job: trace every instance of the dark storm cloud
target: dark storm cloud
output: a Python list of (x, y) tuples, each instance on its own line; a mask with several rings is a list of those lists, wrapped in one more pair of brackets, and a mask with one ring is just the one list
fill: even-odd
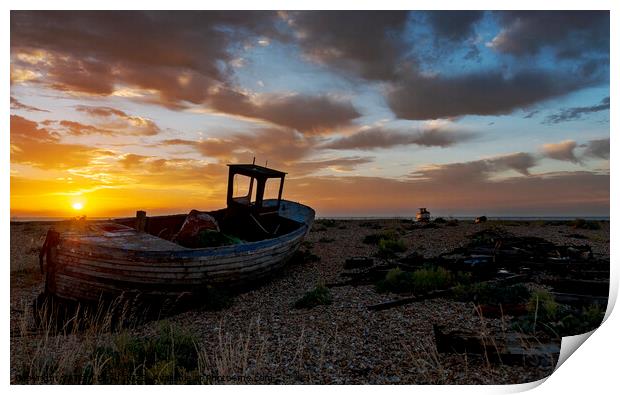
[(193, 12), (99, 11), (94, 12), (74, 11), (48, 11), (44, 12), (14, 11), (11, 15), (11, 52), (26, 52), (34, 50), (47, 50), (51, 65), (37, 64), (47, 72), (51, 84), (55, 89), (105, 95), (111, 94), (118, 83), (129, 86), (156, 90), (162, 102), (175, 106), (180, 100), (200, 104), (206, 97), (210, 87), (229, 80), (230, 73), (227, 66), (234, 56), (228, 49), (234, 43), (238, 45), (256, 35), (277, 35), (274, 25), (277, 15), (271, 12)]
[(12, 51), (18, 53), (40, 50), (45, 50), (45, 62), (36, 63), (46, 76), (40, 80), (58, 90), (99, 95), (111, 95), (120, 87), (136, 88), (155, 93), (157, 103), (173, 108), (183, 108), (189, 103), (200, 105), (207, 104), (217, 111), (259, 119), (307, 132), (314, 132), (345, 125), (360, 115), (348, 101), (337, 100), (328, 96), (284, 95), (269, 95), (252, 99), (233, 86), (230, 64), (234, 57), (234, 50), (263, 36), (290, 40), (276, 30), (276, 22), (280, 20), (276, 13), (265, 12), (14, 12), (11, 19)]
[(401, 11), (337, 11), (305, 12), (289, 12), (286, 17), (289, 23), (296, 32), (297, 41), (305, 55), (318, 62), (326, 64), (346, 72), (352, 72), (359, 76), (371, 80), (387, 80), (394, 79), (400, 64), (404, 59), (407, 47), (403, 35), (409, 12)]
[(500, 11), (496, 13), (502, 26), (502, 30), (491, 42), (492, 47), (501, 52), (517, 56), (532, 55), (539, 53), (544, 47), (550, 47), (558, 58), (581, 58), (585, 53), (598, 52), (609, 55), (609, 11)]
[(476, 23), (481, 20), (484, 15), (484, 11), (430, 11), (426, 13), (428, 22), (435, 33), (441, 38), (453, 41), (463, 41), (472, 35)]
[(323, 148), (334, 149), (350, 149), (371, 150), (381, 148), (389, 148), (400, 145), (417, 145), (431, 147), (447, 147), (469, 140), (474, 136), (472, 133), (463, 131), (452, 131), (435, 128), (416, 132), (408, 132), (386, 129), (380, 127), (376, 127), (360, 131), (352, 135), (340, 138), (324, 145)]
[[(496, 69), (458, 75), (423, 74), (420, 67), (424, 62), (423, 51), (405, 33), (411, 15), (404, 11), (252, 12), (85, 11), (12, 11), (11, 16), (11, 54), (15, 75), (27, 75), (28, 83), (38, 83), (73, 94), (112, 95), (124, 89), (133, 89), (144, 95), (135, 99), (152, 102), (175, 109), (206, 105), (215, 111), (262, 120), (308, 133), (324, 133), (336, 127), (346, 126), (361, 114), (348, 102), (325, 95), (312, 96), (275, 94), (251, 97), (237, 84), (232, 65), (240, 50), (253, 45), (262, 37), (298, 46), (305, 58), (325, 65), (343, 75), (360, 77), (367, 80), (387, 82), (387, 97), (389, 105), (397, 117), (407, 119), (431, 119), (471, 114), (486, 115), (507, 114), (514, 110), (569, 93), (604, 79), (609, 49), (609, 12), (497, 12), (501, 30), (490, 45), (499, 52), (519, 56), (538, 53), (544, 48), (552, 48), (557, 57), (583, 59), (571, 69), (560, 68), (552, 73), (538, 70), (519, 70), (504, 74)], [(427, 12), (429, 25), (437, 36), (450, 43), (471, 36), (483, 13), (476, 11)], [(471, 46), (466, 58), (480, 58), (479, 48)]]
[(581, 107), (575, 107), (564, 109), (559, 112), (555, 114), (552, 114), (546, 117), (543, 123), (551, 124), (555, 124), (568, 121), (576, 120), (580, 119), (583, 115), (609, 110), (610, 108), (610, 97), (606, 97), (597, 105)]
[(405, 119), (419, 120), (455, 117), (471, 114), (480, 115), (490, 115), (507, 114), (516, 109), (524, 108), (540, 101), (560, 96), (592, 84), (592, 80), (567, 75), (561, 72), (548, 72), (540, 70), (528, 70), (515, 73), (508, 77), (497, 71), (479, 72), (451, 77), (435, 76), (426, 76), (414, 73), (391, 87), (387, 95), (388, 104), (397, 117)]

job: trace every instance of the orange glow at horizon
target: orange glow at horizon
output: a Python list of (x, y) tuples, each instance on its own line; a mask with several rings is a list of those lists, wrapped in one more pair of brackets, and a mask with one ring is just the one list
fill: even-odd
[(90, 181), (75, 177), (70, 185), (65, 180), (35, 179), (11, 176), (11, 216), (18, 217), (71, 217), (77, 214), (93, 217), (112, 217), (133, 216), (137, 210), (145, 210), (153, 215), (183, 213), (195, 208), (205, 210), (221, 208), (225, 206), (225, 184), (200, 185), (184, 184), (179, 185), (169, 184), (163, 181), (146, 184), (137, 184), (129, 185), (121, 183), (102, 186), (93, 185)]

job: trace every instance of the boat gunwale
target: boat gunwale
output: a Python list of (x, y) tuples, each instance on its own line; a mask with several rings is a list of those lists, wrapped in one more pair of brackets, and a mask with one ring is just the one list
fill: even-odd
[(179, 249), (169, 250), (143, 250), (112, 246), (103, 246), (93, 241), (86, 240), (93, 236), (77, 235), (77, 238), (69, 239), (61, 237), (61, 241), (58, 247), (64, 247), (68, 248), (77, 247), (84, 247), (94, 250), (106, 250), (100, 255), (105, 256), (112, 252), (122, 252), (130, 255), (134, 258), (184, 258), (189, 259), (199, 257), (203, 257), (236, 254), (251, 253), (259, 250), (271, 248), (275, 245), (289, 241), (299, 237), (303, 237), (309, 230), (315, 215), (315, 211), (310, 207), (297, 202), (282, 200), (282, 202), (295, 205), (308, 211), (308, 214), (303, 222), (300, 222), (300, 227), (293, 231), (274, 238), (261, 240), (239, 244), (214, 247), (192, 248), (187, 248), (179, 245)]

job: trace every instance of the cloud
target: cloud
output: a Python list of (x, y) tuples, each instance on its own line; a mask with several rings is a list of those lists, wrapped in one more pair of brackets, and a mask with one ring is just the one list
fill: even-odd
[(108, 107), (100, 107), (76, 106), (76, 110), (86, 114), (95, 119), (95, 125), (87, 124), (75, 121), (64, 120), (58, 121), (49, 120), (44, 122), (45, 125), (57, 125), (56, 130), (74, 136), (84, 136), (96, 134), (107, 136), (155, 136), (161, 132), (160, 128), (152, 120), (142, 117), (130, 115), (120, 110)]
[(142, 155), (134, 154), (127, 154), (123, 156), (123, 157), (119, 162), (123, 167), (127, 169), (130, 168), (137, 166), (141, 164), (147, 159), (150, 157)]
[(242, 161), (249, 162), (254, 156), (259, 164), (266, 160), (270, 163), (277, 164), (293, 163), (302, 159), (310, 154), (313, 150), (315, 140), (290, 129), (274, 128), (261, 128), (250, 134), (237, 134), (221, 138), (210, 138), (203, 140), (171, 139), (160, 141), (159, 146), (172, 146), (179, 145), (190, 146), (205, 157), (218, 159), (223, 162), (238, 162)]
[(575, 152), (576, 147), (577, 149), (577, 143), (572, 140), (566, 140), (559, 143), (552, 143), (543, 145), (542, 149), (544, 156), (553, 159), (561, 161), (566, 161), (578, 164), (581, 163), (580, 159), (576, 157)]
[(77, 136), (92, 135), (96, 134), (108, 136), (154, 136), (161, 132), (160, 128), (151, 120), (143, 117), (130, 115), (120, 110), (108, 107), (76, 106), (76, 110), (90, 116), (96, 121), (94, 125), (68, 120), (55, 121), (51, 120), (45, 121), (44, 124), (49, 125), (57, 125), (56, 129), (70, 135)]
[(10, 126), (11, 142), (15, 141), (20, 142), (28, 140), (34, 140), (51, 143), (59, 142), (59, 135), (44, 128), (40, 128), (38, 123), (17, 115), (10, 115)]
[(608, 138), (606, 139), (590, 140), (585, 146), (584, 157), (587, 157), (603, 159), (609, 159), (610, 155), (610, 139)]
[[(590, 48), (602, 56), (586, 59), (579, 66), (580, 70), (545, 71), (537, 70), (516, 71), (509, 75), (493, 70), (450, 76), (423, 74), (418, 69), (426, 59), (420, 54), (424, 44), (417, 45), (406, 33), (411, 13), (404, 11), (241, 12), (85, 11), (12, 11), (11, 16), (11, 35), (12, 83), (37, 83), (71, 94), (84, 94), (106, 96), (131, 94), (133, 100), (155, 103), (174, 109), (205, 106), (214, 111), (251, 118), (294, 129), (309, 134), (326, 133), (336, 128), (345, 127), (361, 115), (349, 101), (331, 96), (275, 93), (258, 95), (246, 92), (238, 84), (234, 69), (241, 52), (255, 45), (270, 45), (275, 41), (298, 47), (304, 58), (324, 65), (344, 75), (388, 83), (388, 104), (398, 117), (406, 119), (432, 119), (470, 114), (485, 115), (505, 114), (538, 102), (563, 95), (607, 78), (603, 73), (597, 73), (608, 51), (609, 12), (497, 12), (502, 30), (491, 45), (500, 52), (516, 54), (536, 52), (546, 46), (554, 45), (559, 56), (570, 57), (570, 50)], [(478, 11), (428, 12), (428, 21), (436, 35), (450, 41), (470, 35), (484, 13)], [(477, 56), (472, 46), (470, 56)]]
[(47, 110), (39, 109), (39, 108), (24, 104), (14, 97), (12, 95), (10, 98), (10, 108), (14, 110), (22, 110), (32, 112), (50, 112)]
[[(112, 136), (114, 132), (96, 127), (92, 125), (84, 124), (79, 122), (64, 120), (62, 120), (56, 123), (68, 134), (75, 136), (79, 136), (96, 134)], [(49, 121), (48, 124), (54, 123), (53, 121)]]
[(509, 170), (515, 171), (524, 176), (530, 176), (529, 169), (537, 165), (537, 160), (532, 154), (521, 152), (503, 155), (490, 158), (466, 162), (461, 162), (438, 165), (433, 165), (424, 167), (412, 174), (412, 179), (423, 180), (432, 180), (443, 183), (465, 184), (489, 179), (493, 175)]
[[(11, 51), (14, 63), (25, 70), (36, 69), (39, 76), (37, 82), (68, 93), (108, 96), (127, 91), (135, 92), (134, 100), (152, 102), (176, 109), (186, 108), (190, 105), (208, 106), (213, 110), (227, 114), (238, 115), (296, 129), (305, 133), (321, 133), (336, 127), (345, 126), (360, 115), (348, 100), (339, 99), (326, 95), (278, 94), (248, 95), (235, 86), (232, 69), (239, 45), (249, 45), (258, 35), (260, 44), (268, 42), (270, 37), (286, 41), (291, 38), (280, 33), (276, 26), (279, 19), (275, 12), (141, 12), (133, 11), (111, 12), (41, 12), (19, 11), (11, 13)], [(114, 116), (131, 121), (126, 114), (99, 111), (99, 115)]]
[(339, 127), (344, 127), (350, 125), (352, 120), (361, 116), (361, 115), (348, 100), (339, 99), (325, 95), (317, 96), (312, 96), (300, 94), (265, 94), (252, 97), (240, 92), (226, 89), (221, 89), (211, 95), (208, 102), (212, 109), (228, 114), (263, 120), (278, 125), (292, 128), (306, 134), (315, 134), (333, 131)]
[(484, 11), (429, 11), (424, 13), (426, 14), (428, 22), (436, 35), (441, 38), (451, 41), (464, 41), (471, 36), (474, 30), (474, 25), (481, 20), (484, 15)]
[(373, 162), (374, 157), (357, 156), (315, 160), (307, 160), (305, 159), (315, 153), (316, 139), (312, 137), (306, 137), (290, 129), (284, 129), (262, 128), (251, 134), (238, 134), (222, 138), (212, 138), (196, 141), (184, 139), (171, 139), (160, 141), (159, 146), (187, 146), (191, 147), (205, 157), (217, 159), (220, 163), (243, 162), (250, 163), (255, 157), (256, 163), (263, 164), (267, 161), (268, 165), (290, 173), (293, 178), (316, 172), (323, 169), (330, 169), (341, 172), (352, 171), (359, 165)]
[(273, 12), (232, 12), (202, 11), (182, 12), (160, 11), (52, 11), (12, 11), (11, 16), (11, 52), (18, 68), (27, 70), (36, 69), (40, 74), (38, 81), (59, 90), (97, 95), (111, 95), (119, 85), (153, 92), (162, 104), (174, 107), (187, 102), (198, 104), (204, 102), (210, 88), (230, 82), (230, 63), (235, 57), (229, 46), (248, 40), (257, 35), (278, 36), (274, 23), (278, 15)]
[(368, 80), (390, 80), (397, 78), (397, 71), (405, 59), (408, 46), (404, 37), (404, 33), (409, 13), (404, 11), (335, 11), (307, 12), (301, 11), (285, 13), (285, 19), (295, 31), (296, 41), (307, 58), (313, 61), (328, 65), (346, 73), (352, 73)]
[(527, 107), (537, 102), (560, 96), (595, 83), (594, 81), (576, 76), (569, 76), (557, 71), (552, 73), (540, 70), (518, 71), (509, 77), (495, 71), (479, 72), (455, 76), (426, 76), (415, 73), (392, 85), (387, 94), (387, 100), (390, 108), (399, 118), (415, 120), (435, 119), (462, 116), (470, 114), (481, 115), (490, 115), (507, 114), (517, 109)]
[(108, 156), (109, 152), (78, 144), (67, 144), (60, 142), (60, 136), (44, 127), (40, 127), (37, 123), (16, 115), (11, 115), (10, 131), (11, 137), (11, 163), (22, 163), (45, 169), (64, 169), (89, 165), (92, 160), (99, 157)]
[(610, 108), (610, 96), (602, 99), (600, 103), (596, 105), (583, 107), (575, 107), (564, 109), (559, 112), (555, 114), (552, 114), (546, 117), (543, 123), (553, 124), (580, 119), (584, 114), (589, 114), (607, 110), (611, 109)]
[(595, 52), (608, 56), (609, 50), (609, 11), (500, 11), (495, 13), (503, 27), (499, 34), (488, 44), (499, 52), (513, 55), (518, 57), (537, 54), (544, 48), (551, 48), (556, 56), (560, 58), (580, 58), (590, 53)]
[(371, 150), (381, 148), (389, 148), (400, 145), (417, 145), (431, 147), (448, 147), (471, 139), (475, 134), (463, 131), (453, 131), (436, 128), (432, 128), (419, 131), (406, 132), (387, 129), (380, 127), (375, 127), (360, 131), (352, 135), (340, 138), (333, 141), (322, 146), (322, 148), (335, 149), (352, 149)]
[(524, 175), (529, 175), (529, 168), (536, 166), (537, 162), (536, 158), (532, 154), (520, 152), (521, 153), (516, 153), (499, 156), (491, 159), (487, 160), (487, 164), (488, 162), (498, 170), (510, 169), (518, 172)]
[(295, 163), (286, 170), (292, 175), (290, 176), (297, 178), (309, 174), (314, 173), (320, 170), (329, 168), (338, 172), (349, 172), (355, 170), (360, 165), (373, 162), (374, 157), (368, 157), (354, 156), (352, 157), (344, 157), (332, 159), (300, 162)]
[(99, 107), (77, 106), (76, 109), (93, 117), (100, 119), (98, 123), (100, 128), (110, 130), (117, 134), (145, 136), (153, 136), (158, 134), (162, 131), (152, 120), (138, 116), (130, 115), (120, 110), (108, 107)]

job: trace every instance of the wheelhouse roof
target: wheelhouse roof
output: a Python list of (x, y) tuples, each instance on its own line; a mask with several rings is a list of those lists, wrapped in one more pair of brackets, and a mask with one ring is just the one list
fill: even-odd
[(280, 178), (284, 177), (287, 173), (273, 169), (253, 164), (228, 164), (230, 170), (237, 174), (245, 175), (250, 177), (261, 178)]

